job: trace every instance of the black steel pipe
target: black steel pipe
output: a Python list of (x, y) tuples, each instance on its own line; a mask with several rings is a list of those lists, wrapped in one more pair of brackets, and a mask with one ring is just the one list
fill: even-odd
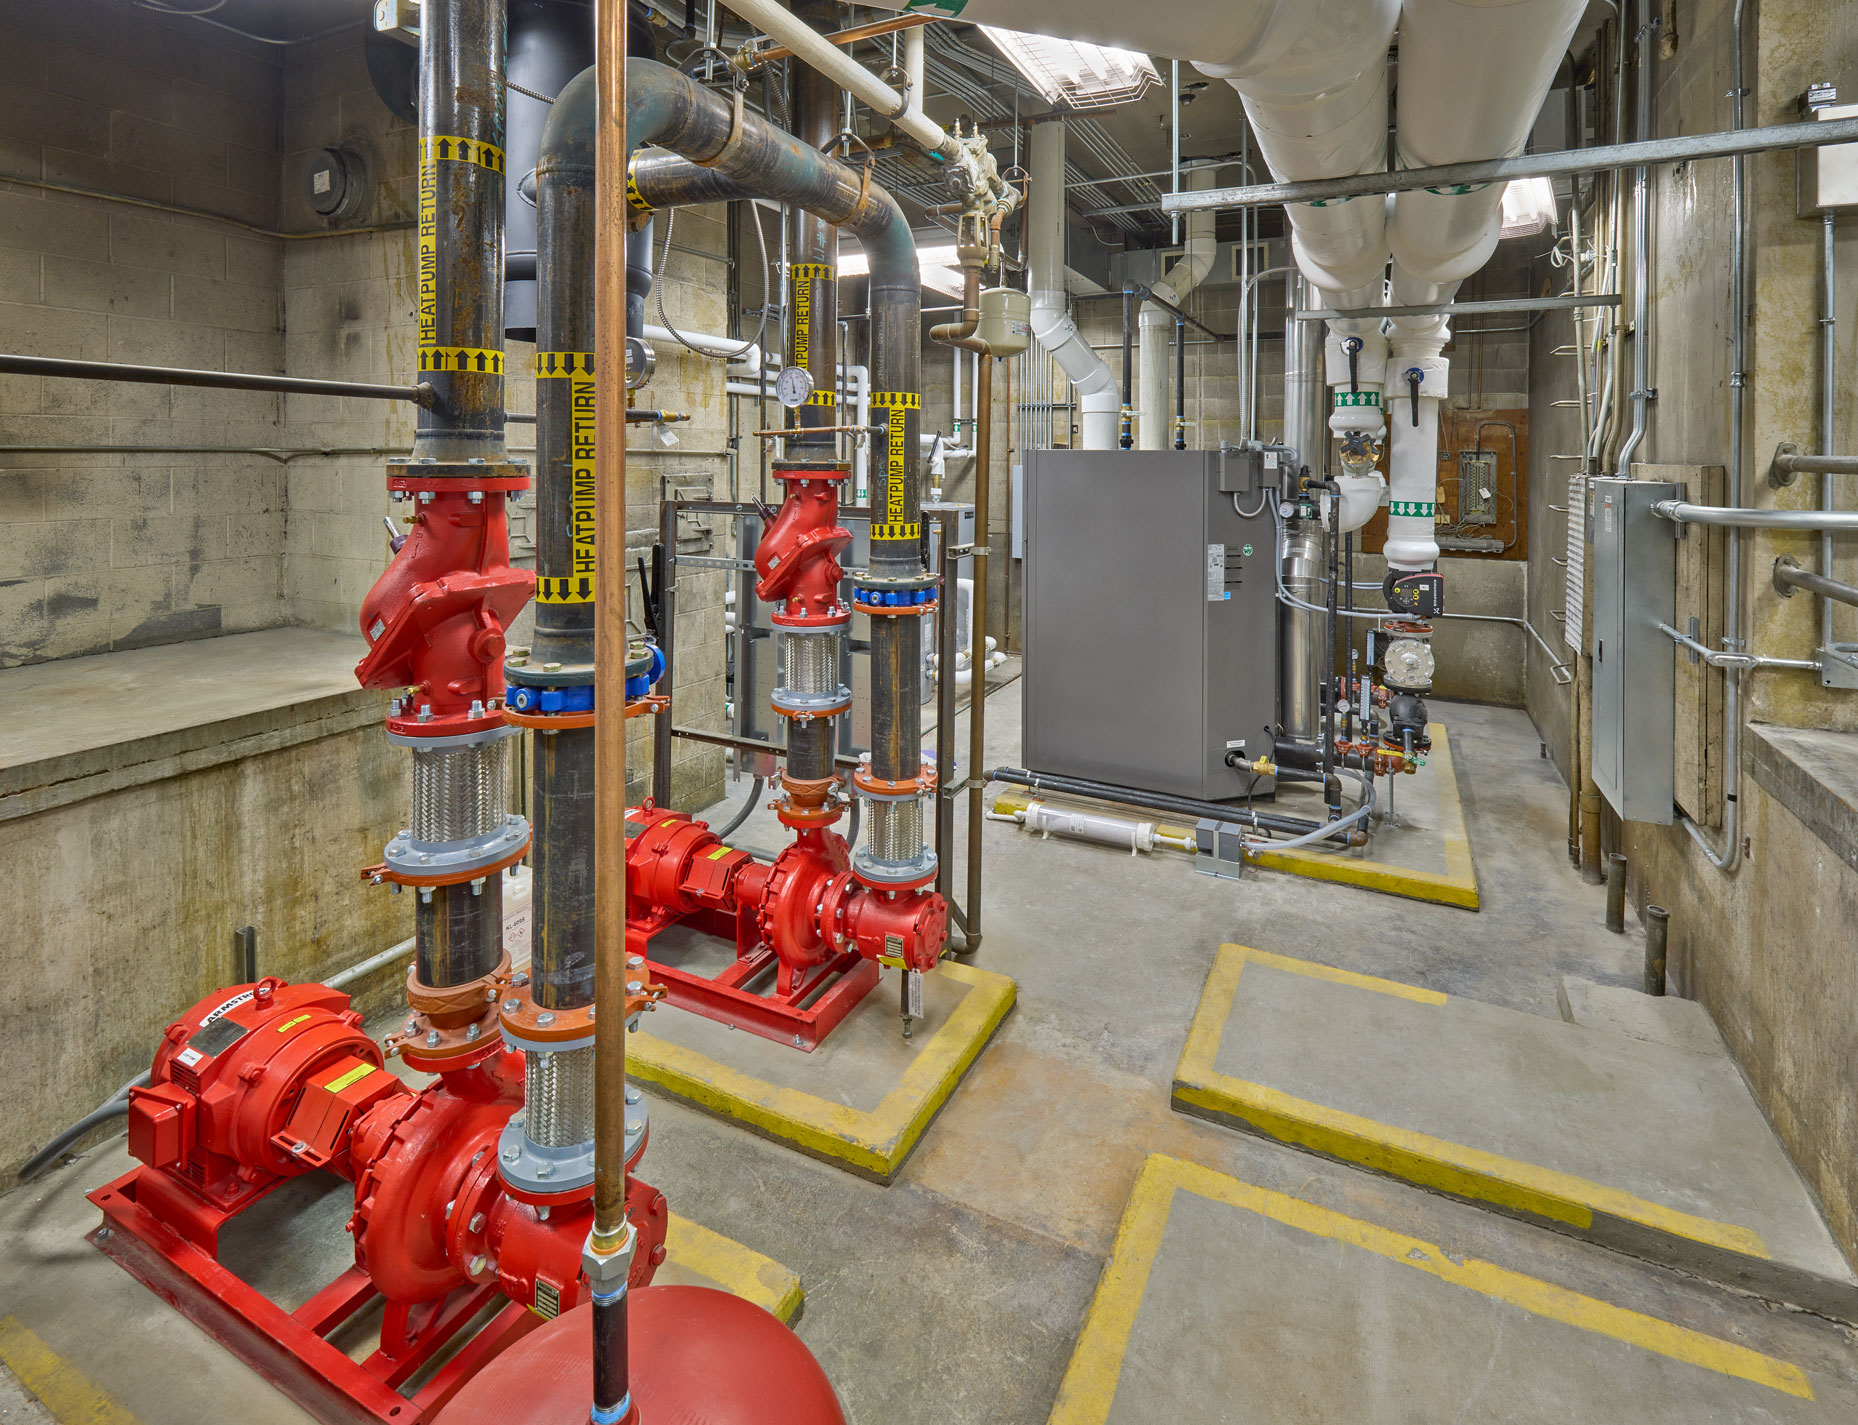
[(504, 94), (506, 19), (504, 0), (433, 0), (422, 7), (419, 85), (417, 350), (420, 375), (434, 387), (437, 399), (420, 410), (414, 455), (447, 463), (472, 459), (505, 460), (503, 348), (505, 127)]
[[(875, 493), (869, 573), (879, 579), (919, 580), (927, 574), (921, 519), (922, 478), (918, 445), (921, 411), (921, 291), (914, 239), (895, 199), (860, 170), (826, 156), (748, 113), (738, 120), (731, 101), (658, 64), (635, 62), (628, 69), (628, 141), (634, 149), (648, 140), (682, 157), (646, 156), (633, 160), (631, 178), (642, 201), (654, 207), (766, 197), (795, 204), (858, 236), (867, 256), (873, 403), (885, 426), (882, 466)], [(896, 782), (916, 777), (921, 769), (921, 709), (915, 691), (922, 659), (920, 618), (887, 616), (871, 619), (873, 775)]]
[[(1311, 773), (1316, 777), (1323, 777), (1324, 746), (1320, 744), (1312, 745), (1293, 738), (1280, 737), (1275, 740), (1275, 757), (1281, 768)], [(1337, 750), (1333, 755), (1332, 771), (1327, 775), (1333, 775), (1333, 766), (1355, 770), (1367, 770), (1372, 760), (1359, 753), (1343, 753)]]
[(1605, 924), (1607, 929), (1615, 933), (1624, 933), (1627, 859), (1623, 853), (1613, 852), (1607, 856), (1606, 873), (1606, 895)]
[(420, 982), (439, 988), (464, 984), (495, 972), (502, 956), (502, 875), (492, 873), (479, 883), (475, 894), (469, 885), (444, 885), (420, 891), (415, 911), (415, 961)]
[(1133, 447), (1132, 425), (1133, 336), (1136, 317), (1135, 297), (1137, 288), (1132, 284), (1125, 286), (1122, 295), (1121, 369), (1121, 416), (1119, 441), (1121, 448), (1127, 450)]
[[(788, 750), (785, 745), (710, 730), (674, 725), (670, 729), (670, 736), (709, 745), (749, 752), (768, 753), (784, 757)], [(834, 754), (833, 765), (840, 770), (855, 770), (861, 765), (860, 758), (843, 754)]]
[(1644, 954), (1644, 968), (1643, 989), (1646, 994), (1654, 996), (1665, 996), (1668, 953), (1668, 929), (1669, 911), (1662, 906), (1648, 905), (1646, 909), (1646, 940)]
[(33, 375), (114, 382), (407, 401), (427, 410), (433, 408), (440, 397), (430, 381), (414, 385), (341, 381), (278, 375), (50, 358), (0, 352), (0, 373)]
[[(837, 424), (837, 290), (838, 236), (836, 227), (799, 204), (789, 204), (786, 211), (789, 257), (786, 297), (788, 315), (787, 364), (807, 370), (813, 381), (814, 398), (794, 411), (793, 423), (804, 431)], [(837, 134), (841, 90), (810, 65), (800, 64), (793, 72), (793, 136), (814, 150), (826, 150)], [(829, 30), (837, 25), (839, 6), (835, 0), (803, 0), (793, 7), (797, 17), (815, 31)], [(816, 458), (836, 450), (836, 437), (827, 433), (795, 436), (786, 443), (789, 458)]]
[[(1320, 830), (1323, 823), (1286, 814), (1261, 812), (1241, 806), (1216, 803), (1081, 779), (1032, 772), (1024, 769), (999, 766), (987, 774), (990, 780), (1139, 808), (1149, 809), (1194, 818), (1212, 818), (1290, 837)], [(1328, 839), (1345, 845), (1349, 839), (1348, 829), (1335, 831)]]

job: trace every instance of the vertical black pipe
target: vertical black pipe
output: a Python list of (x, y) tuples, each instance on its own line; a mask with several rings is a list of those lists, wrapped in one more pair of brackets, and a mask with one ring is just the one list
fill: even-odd
[[(789, 261), (786, 298), (790, 316), (786, 363), (805, 368), (813, 379), (814, 397), (794, 412), (794, 423), (804, 430), (836, 425), (838, 303), (837, 298), (838, 229), (796, 203), (787, 205)], [(810, 148), (823, 151), (836, 137), (841, 90), (808, 64), (794, 66), (793, 135)], [(797, 17), (819, 33), (838, 29), (839, 7), (835, 0), (805, 0), (794, 7)], [(834, 435), (797, 436), (786, 443), (789, 458), (829, 457), (836, 447)]]
[(504, 459), (503, 293), (505, 8), (501, 0), (430, 0), (421, 11), (418, 260), (418, 365), (422, 379), (433, 386), (439, 400), (419, 413), (414, 456), (444, 461)]
[(1122, 294), (1122, 405), (1120, 435), (1120, 446), (1126, 450), (1133, 447), (1133, 439), (1131, 425), (1133, 354), (1132, 348), (1135, 319), (1135, 291), (1127, 285)]
[[(524, 665), (510, 668), (511, 681), (526, 681), (547, 664), (579, 686), (592, 679), (594, 658), (594, 370), (595, 80), (588, 68), (561, 89), (542, 132), (536, 166), (537, 241), (536, 360), (537, 601), (532, 649)], [(544, 1009), (578, 1008), (592, 1002), (594, 987), (594, 876), (592, 859), (596, 820), (593, 730), (580, 728), (533, 735), (532, 801), (534, 897), (531, 972), (534, 1001)]]
[(532, 95), (558, 96), (570, 80), (593, 63), (593, 31), (591, 10), (584, 0), (508, 0), (506, 124), (508, 155), (505, 174), (506, 278), (504, 301), (505, 333), (511, 340), (538, 340), (539, 203), (536, 190), (541, 141), (552, 105)]
[(1186, 449), (1185, 426), (1185, 361), (1186, 351), (1185, 323), (1177, 319), (1175, 327), (1176, 381), (1176, 424), (1174, 449)]
[[(433, 475), (471, 476), (468, 470), (445, 468), (463, 461), (506, 461), (503, 358), (504, 120), (505, 5), (502, 0), (431, 0), (422, 10), (419, 82), (417, 363), (421, 380), (432, 384), (437, 400), (418, 414), (413, 456), (438, 463)], [(421, 894), (415, 918), (416, 968), (421, 982), (438, 988), (463, 983), (494, 971), (502, 953), (501, 881), (492, 875), (474, 895), (469, 885), (440, 886)]]

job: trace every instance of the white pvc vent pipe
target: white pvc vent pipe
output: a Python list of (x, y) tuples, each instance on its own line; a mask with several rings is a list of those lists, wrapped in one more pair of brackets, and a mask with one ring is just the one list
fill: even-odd
[[(1137, 448), (1159, 451), (1171, 445), (1170, 348), (1176, 321), (1175, 315), (1153, 302), (1143, 302), (1139, 320), (1139, 389), (1137, 415)], [(1188, 295), (1210, 274), (1217, 250), (1214, 211), (1201, 209), (1188, 216), (1183, 255), (1153, 287), (1155, 295), (1179, 307)], [(1210, 187), (1215, 172), (1210, 166), (1199, 166), (1190, 171), (1189, 187)]]
[(1121, 404), (1117, 382), (1106, 363), (1083, 339), (1068, 311), (1064, 286), (1066, 219), (1064, 174), (1065, 158), (1065, 127), (1062, 119), (1034, 125), (1030, 145), (1031, 192), (1028, 207), (1031, 322), (1034, 337), (1073, 382), (1079, 406), (1080, 445), (1083, 449), (1106, 450), (1116, 447)]

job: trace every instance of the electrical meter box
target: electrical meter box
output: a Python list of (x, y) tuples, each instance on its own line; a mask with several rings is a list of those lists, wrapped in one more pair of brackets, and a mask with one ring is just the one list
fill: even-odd
[(1677, 525), (1652, 513), (1655, 502), (1682, 498), (1682, 488), (1668, 483), (1603, 477), (1592, 481), (1587, 526), (1591, 533), (1593, 592), (1590, 614), (1593, 680), (1593, 774), (1600, 791), (1621, 819), (1658, 824), (1673, 822), (1676, 644), (1660, 626), (1674, 620)]
[(1267, 489), (1245, 498), (1226, 491), (1232, 474), (1218, 452), (1041, 450), (1027, 453), (1022, 726), (1024, 759), (1029, 769), (1200, 799), (1223, 800), (1271, 792), (1274, 782), (1244, 765), (1274, 751), (1277, 692), (1275, 529)]

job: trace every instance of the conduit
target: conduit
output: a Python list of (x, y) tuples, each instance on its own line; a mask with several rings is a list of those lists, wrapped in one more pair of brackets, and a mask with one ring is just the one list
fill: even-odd
[(1114, 374), (1081, 335), (1069, 313), (1064, 286), (1066, 229), (1065, 172), (1065, 121), (1053, 120), (1033, 126), (1030, 144), (1031, 191), (1027, 213), (1031, 323), (1035, 339), (1075, 385), (1079, 411), (1080, 443), (1083, 450), (1115, 449), (1121, 402)]

